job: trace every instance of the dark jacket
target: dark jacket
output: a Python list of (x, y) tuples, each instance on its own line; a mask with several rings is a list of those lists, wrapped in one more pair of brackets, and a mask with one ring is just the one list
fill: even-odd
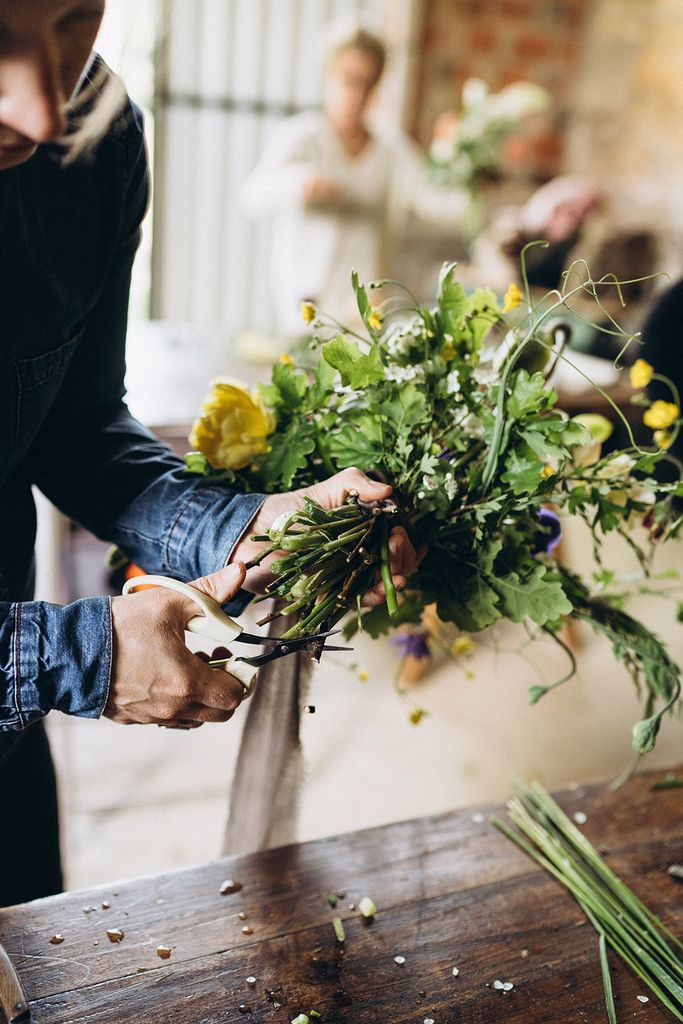
[(55, 708), (70, 714), (97, 718), (106, 702), (111, 670), (112, 640), (110, 605), (106, 598), (87, 599), (62, 608), (31, 600), (35, 515), (31, 489), (34, 484), (62, 511), (100, 537), (117, 544), (148, 570), (187, 580), (221, 568), (262, 501), (262, 495), (242, 496), (183, 471), (183, 462), (130, 415), (124, 401), (124, 355), (130, 275), (148, 195), (148, 172), (140, 112), (130, 103), (91, 156), (64, 168), (57, 147), (43, 145), (27, 163), (0, 173), (0, 731), (19, 730)]

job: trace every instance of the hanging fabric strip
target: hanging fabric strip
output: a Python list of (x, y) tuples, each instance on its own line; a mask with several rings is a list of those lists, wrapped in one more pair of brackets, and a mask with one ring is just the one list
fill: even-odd
[[(223, 854), (244, 854), (296, 842), (300, 790), (303, 777), (303, 756), (299, 733), (301, 713), (306, 700), (314, 663), (305, 653), (274, 660), (260, 670), (253, 696), (249, 699), (232, 788), (229, 813), (223, 844)], [(273, 621), (268, 635), (280, 635), (295, 621), (281, 618)]]

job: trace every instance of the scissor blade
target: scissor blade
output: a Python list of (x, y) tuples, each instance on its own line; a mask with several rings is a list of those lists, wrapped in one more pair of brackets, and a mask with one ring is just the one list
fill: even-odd
[(261, 667), (277, 659), (298, 653), (309, 653), (313, 659), (319, 660), (321, 655), (328, 651), (353, 651), (352, 647), (328, 647), (321, 643), (316, 642), (315, 638), (306, 637), (296, 641), (285, 641), (268, 652), (258, 656), (250, 657), (241, 656), (234, 659), (256, 667)]
[(293, 650), (307, 646), (312, 642), (325, 639), (343, 631), (339, 629), (308, 635), (289, 640), (284, 640), (280, 637), (260, 636), (243, 632), (232, 642), (244, 643), (252, 645), (263, 646), (270, 645), (274, 647), (281, 644), (285, 644)]
[(333, 652), (345, 652), (352, 651), (355, 649), (352, 647), (338, 646), (332, 646), (324, 645), (322, 649), (322, 653)]

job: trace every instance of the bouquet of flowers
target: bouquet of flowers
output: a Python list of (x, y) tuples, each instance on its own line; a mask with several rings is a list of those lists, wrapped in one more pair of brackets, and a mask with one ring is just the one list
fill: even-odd
[(547, 91), (534, 83), (523, 81), (512, 83), (496, 93), (491, 93), (481, 79), (467, 79), (462, 88), (462, 108), (459, 115), (445, 114), (437, 121), (434, 138), (428, 158), (431, 175), (437, 185), (452, 188), (463, 188), (474, 194), (480, 176), (495, 174), (500, 170), (501, 148), (505, 140), (519, 128), (526, 118), (547, 108), (550, 101)]
[[(302, 370), (287, 355), (273, 368), (271, 383), (252, 392), (233, 381), (216, 381), (191, 434), (187, 469), (227, 481), (241, 489), (270, 493), (306, 487), (352, 465), (394, 486), (391, 500), (367, 505), (351, 494), (345, 506), (328, 511), (310, 500), (272, 524), (256, 562), (277, 553), (266, 597), (279, 598), (278, 608), (265, 621), (283, 612), (297, 616), (288, 636), (299, 636), (327, 628), (345, 617), (349, 636), (360, 628), (375, 638), (405, 623), (419, 623), (426, 607), (435, 605), (439, 619), (470, 635), (504, 618), (557, 641), (569, 654), (572, 675), (575, 660), (560, 634), (566, 617), (585, 622), (607, 638), (645, 696), (645, 717), (634, 727), (634, 745), (640, 753), (652, 749), (664, 713), (673, 710), (680, 696), (679, 670), (658, 638), (624, 610), (622, 595), (609, 593), (610, 574), (600, 564), (603, 536), (616, 530), (628, 541), (648, 573), (654, 545), (676, 534), (681, 524), (673, 500), (683, 495), (682, 483), (657, 483), (655, 469), (682, 425), (678, 399), (650, 403), (644, 390), (655, 372), (641, 359), (629, 371), (654, 441), (603, 454), (600, 446), (612, 430), (608, 419), (594, 415), (570, 417), (556, 406), (557, 396), (549, 381), (558, 359), (565, 359), (569, 330), (558, 316), (575, 294), (589, 292), (599, 304), (599, 286), (619, 288), (617, 281), (567, 273), (564, 288), (535, 303), (513, 283), (501, 304), (493, 291), (482, 287), (468, 294), (457, 280), (455, 264), (441, 270), (435, 306), (421, 305), (411, 294), (372, 305), (367, 288), (351, 275), (366, 335), (343, 329), (306, 303), (302, 315), (313, 327), (313, 367)], [(590, 586), (553, 554), (565, 516), (579, 516), (591, 529), (597, 572)], [(388, 537), (393, 524), (404, 524), (416, 546), (426, 544), (427, 553), (401, 596), (395, 593), (389, 569)], [(387, 603), (364, 612), (359, 600), (381, 574)], [(558, 683), (530, 688), (532, 704)], [(385, 282), (373, 282), (368, 289), (379, 290)]]

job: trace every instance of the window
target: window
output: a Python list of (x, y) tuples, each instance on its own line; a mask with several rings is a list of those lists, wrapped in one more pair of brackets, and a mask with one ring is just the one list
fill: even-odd
[[(382, 28), (389, 0), (192, 0), (164, 0), (162, 21), (166, 30), (157, 74), (155, 239), (153, 269), (153, 314), (167, 319), (219, 324), (233, 332), (247, 327), (270, 331), (272, 318), (262, 277), (267, 265), (268, 226), (248, 220), (240, 211), (241, 184), (255, 164), (269, 129), (283, 117), (319, 103), (325, 31), (338, 17), (358, 15), (371, 27)], [(399, 8), (410, 8), (410, 3), (392, 4), (392, 22)]]

